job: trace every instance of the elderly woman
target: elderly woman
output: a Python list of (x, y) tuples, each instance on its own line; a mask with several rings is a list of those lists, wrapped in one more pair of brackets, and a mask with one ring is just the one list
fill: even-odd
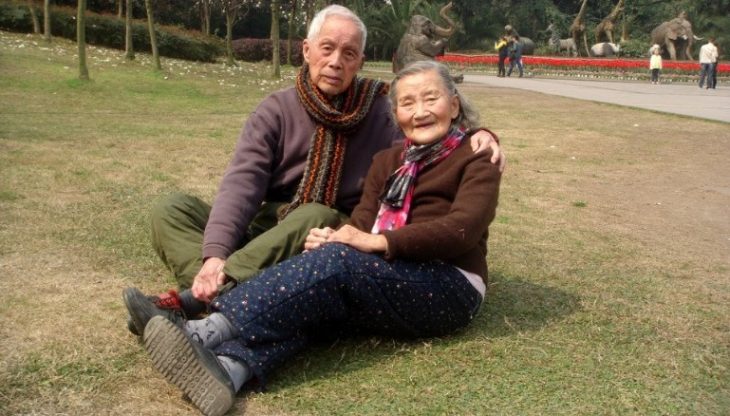
[(268, 269), (213, 301), (211, 314), (206, 319), (174, 322), (156, 314), (153, 305), (138, 319), (149, 319), (144, 331), (144, 343), (156, 368), (172, 383), (182, 389), (199, 409), (207, 415), (220, 415), (231, 407), (236, 392), (249, 380), (256, 378), (263, 386), (272, 370), (306, 347), (315, 333), (320, 336), (324, 328), (368, 331), (374, 334), (414, 338), (446, 335), (471, 322), (484, 298), (487, 279), (486, 263), (488, 226), (495, 216), (500, 178), (499, 168), (490, 162), (490, 152), (473, 153), (466, 138), (470, 129), (476, 127), (476, 114), (456, 89), (446, 67), (434, 61), (421, 61), (404, 68), (393, 80), (390, 93), (396, 120), (405, 134), (405, 147), (390, 148), (376, 155), (366, 180), (363, 196), (347, 224), (337, 229), (312, 229), (305, 245), (306, 252)]

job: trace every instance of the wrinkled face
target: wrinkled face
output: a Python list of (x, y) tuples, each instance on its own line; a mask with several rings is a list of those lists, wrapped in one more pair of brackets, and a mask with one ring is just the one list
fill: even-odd
[(332, 97), (345, 91), (349, 87), (363, 63), (362, 44), (362, 34), (352, 20), (338, 16), (328, 16), (325, 21), (316, 39), (305, 39), (303, 43), (303, 53), (305, 62), (309, 65), (310, 76), (311, 80), (325, 95)]
[(420, 145), (434, 142), (439, 140), (447, 134), (451, 126), (452, 120), (458, 116), (460, 110), (458, 97), (450, 95), (436, 71), (430, 70), (401, 78), (396, 85), (396, 120), (407, 138)]

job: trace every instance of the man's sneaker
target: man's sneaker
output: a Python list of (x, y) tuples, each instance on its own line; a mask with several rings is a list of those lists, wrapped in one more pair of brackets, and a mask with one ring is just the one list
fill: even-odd
[(171, 321), (181, 325), (186, 319), (179, 297), (175, 291), (171, 290), (167, 293), (157, 296), (146, 296), (142, 292), (135, 288), (127, 288), (123, 290), (123, 300), (129, 314), (127, 325), (130, 332), (136, 335), (141, 336), (148, 321), (154, 316), (160, 315), (167, 318)]
[(177, 324), (168, 320), (161, 316), (155, 316), (150, 319), (144, 331), (143, 339), (145, 347), (155, 368), (172, 384), (181, 389), (191, 401), (204, 414), (208, 416), (219, 416), (224, 414), (232, 407), (235, 397), (234, 385), (225, 369), (223, 368), (215, 354), (187, 336)]

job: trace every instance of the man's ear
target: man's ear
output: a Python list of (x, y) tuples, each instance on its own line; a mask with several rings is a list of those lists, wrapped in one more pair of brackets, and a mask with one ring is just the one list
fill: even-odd
[(309, 58), (310, 46), (308, 42), (308, 39), (304, 39), (302, 45), (302, 53), (304, 61), (307, 63), (309, 62)]

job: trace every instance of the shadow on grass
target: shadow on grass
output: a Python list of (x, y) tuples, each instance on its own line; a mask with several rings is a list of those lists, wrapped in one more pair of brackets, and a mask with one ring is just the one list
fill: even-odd
[[(569, 292), (497, 273), (491, 273), (489, 290), (486, 300), (477, 316), (469, 326), (450, 336), (433, 340), (434, 343), (455, 344), (477, 339), (486, 339), (509, 336), (513, 334), (536, 330), (573, 313), (580, 308), (579, 297)], [(411, 353), (415, 350), (423, 347), (424, 342), (431, 343), (429, 339), (410, 340), (396, 339), (386, 337), (352, 336), (337, 340), (321, 341), (293, 358), (291, 362), (273, 373), (267, 390), (273, 392), (317, 380), (326, 379), (372, 366), (377, 362), (393, 357)]]
[(538, 284), (517, 278), (506, 276), (499, 273), (491, 273), (488, 294), (479, 314), (471, 324), (467, 335), (479, 335), (493, 338), (507, 336), (516, 332), (533, 331), (572, 313), (580, 307), (580, 298), (574, 294), (559, 289)]

